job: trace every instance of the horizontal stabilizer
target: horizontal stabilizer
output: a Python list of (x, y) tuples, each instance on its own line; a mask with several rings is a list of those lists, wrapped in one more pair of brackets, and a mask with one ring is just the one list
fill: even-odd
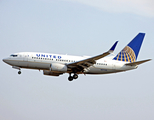
[(144, 60), (135, 62), (124, 64), (126, 65), (133, 66), (141, 64), (148, 61), (153, 60), (151, 59), (146, 59), (148, 60)]

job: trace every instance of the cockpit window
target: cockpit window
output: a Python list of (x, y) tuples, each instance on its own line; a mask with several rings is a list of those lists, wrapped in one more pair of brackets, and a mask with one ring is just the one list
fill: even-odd
[(19, 55), (17, 55), (12, 54), (12, 55), (9, 56), (13, 57), (17, 57)]

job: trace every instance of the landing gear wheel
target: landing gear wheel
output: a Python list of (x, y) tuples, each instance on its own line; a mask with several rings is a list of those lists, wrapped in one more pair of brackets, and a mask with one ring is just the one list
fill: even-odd
[(21, 71), (18, 71), (19, 76), (21, 73)]
[(73, 77), (71, 76), (69, 76), (68, 79), (69, 81), (73, 81)]
[(77, 73), (76, 75), (75, 73), (73, 76), (73, 79), (77, 79), (78, 77)]

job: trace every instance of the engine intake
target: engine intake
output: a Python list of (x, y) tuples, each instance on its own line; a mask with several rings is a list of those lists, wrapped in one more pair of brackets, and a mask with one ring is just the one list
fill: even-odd
[(52, 63), (50, 67), (50, 70), (56, 72), (67, 72), (67, 66), (63, 64), (56, 63)]

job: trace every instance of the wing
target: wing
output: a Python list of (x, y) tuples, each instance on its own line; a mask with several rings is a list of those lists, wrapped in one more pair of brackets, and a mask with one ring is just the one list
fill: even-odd
[(67, 64), (68, 68), (72, 70), (69, 72), (76, 72), (74, 73), (82, 71), (87, 68), (91, 66), (94, 66), (92, 65), (96, 63), (96, 60), (100, 59), (110, 54), (111, 52), (112, 54), (114, 50), (118, 42), (119, 41), (116, 41), (113, 46), (109, 49), (110, 50), (102, 54), (89, 58), (79, 61), (73, 63)]

